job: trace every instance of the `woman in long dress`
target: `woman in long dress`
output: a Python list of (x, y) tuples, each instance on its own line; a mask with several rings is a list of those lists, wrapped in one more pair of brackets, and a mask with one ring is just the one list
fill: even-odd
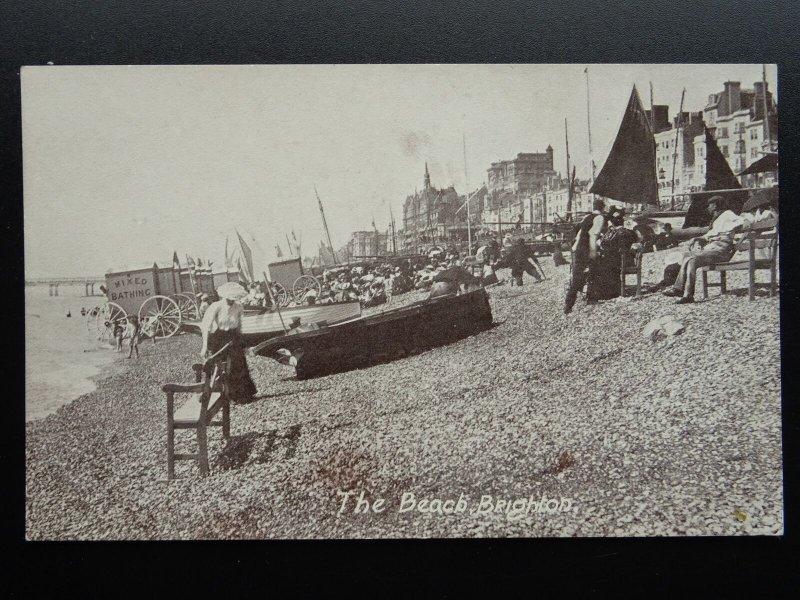
[(231, 370), (228, 376), (231, 399), (238, 402), (249, 401), (256, 392), (256, 388), (250, 376), (244, 352), (244, 345), (241, 334), (241, 321), (243, 309), (239, 302), (247, 296), (247, 291), (239, 284), (231, 282), (221, 285), (217, 292), (221, 299), (209, 305), (205, 312), (202, 322), (202, 344), (201, 357), (204, 359), (218, 351), (229, 342), (233, 343), (228, 351), (231, 358)]

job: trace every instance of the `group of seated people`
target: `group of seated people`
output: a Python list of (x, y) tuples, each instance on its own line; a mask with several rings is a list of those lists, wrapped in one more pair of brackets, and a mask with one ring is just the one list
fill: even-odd
[[(699, 268), (729, 261), (735, 252), (734, 235), (758, 222), (777, 219), (776, 208), (767, 197), (755, 197), (743, 205), (741, 215), (730, 209), (724, 197), (718, 195), (705, 200), (698, 200), (705, 212), (705, 218), (695, 209), (692, 219), (697, 226), (691, 230), (696, 236), (683, 242), (685, 252), (675, 252), (673, 261), (666, 266), (663, 280), (655, 287), (665, 289), (664, 295), (677, 298), (680, 305), (694, 302), (696, 273)], [(677, 236), (669, 223), (660, 224), (661, 230), (657, 235), (650, 224), (656, 221), (642, 217), (627, 219), (624, 208), (612, 207), (605, 213), (595, 211), (597, 220), (603, 216), (604, 226), (598, 229), (596, 245), (597, 252), (587, 269), (587, 303), (618, 297), (622, 291), (621, 269), (624, 255), (627, 264), (633, 264), (637, 253), (666, 250), (679, 247), (679, 240), (687, 236)]]

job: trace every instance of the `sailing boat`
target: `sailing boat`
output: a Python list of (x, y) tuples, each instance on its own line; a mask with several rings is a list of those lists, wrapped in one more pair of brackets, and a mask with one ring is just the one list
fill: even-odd
[(716, 193), (724, 193), (731, 209), (738, 213), (747, 197), (747, 190), (743, 189), (731, 169), (708, 128), (703, 127), (705, 139), (705, 179), (703, 191), (684, 194), (693, 198), (688, 211), (659, 212), (655, 141), (650, 121), (641, 103), (637, 90), (634, 86), (616, 138), (609, 155), (589, 192), (624, 202), (646, 204), (643, 215), (653, 218), (685, 217), (682, 229), (687, 230), (708, 226), (707, 200)]
[(656, 153), (655, 142), (649, 118), (643, 108), (637, 89), (634, 84), (623, 119), (609, 155), (601, 170), (590, 189), (590, 193), (625, 202), (655, 206), (659, 206), (656, 165)]

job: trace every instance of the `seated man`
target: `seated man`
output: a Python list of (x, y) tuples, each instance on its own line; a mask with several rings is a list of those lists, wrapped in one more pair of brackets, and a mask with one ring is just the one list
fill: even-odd
[(709, 200), (707, 209), (710, 214), (714, 215), (713, 225), (707, 233), (691, 240), (689, 253), (683, 256), (679, 271), (673, 287), (664, 292), (664, 296), (679, 297), (678, 304), (694, 303), (694, 295), (697, 268), (729, 261), (735, 251), (733, 240), (733, 233), (746, 225), (745, 219), (726, 209), (724, 199), (720, 196), (714, 196)]

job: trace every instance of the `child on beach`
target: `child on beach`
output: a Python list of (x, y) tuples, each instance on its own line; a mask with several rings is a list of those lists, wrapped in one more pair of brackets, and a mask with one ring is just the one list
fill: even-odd
[(118, 319), (114, 321), (113, 337), (116, 341), (116, 348), (117, 352), (122, 352), (122, 346), (124, 333), (124, 329), (122, 325), (121, 320)]
[(141, 332), (141, 328), (137, 316), (132, 316), (128, 318), (127, 332), (130, 342), (130, 350), (128, 358), (132, 358), (134, 350), (136, 351), (136, 357), (139, 358), (139, 349), (138, 349)]

